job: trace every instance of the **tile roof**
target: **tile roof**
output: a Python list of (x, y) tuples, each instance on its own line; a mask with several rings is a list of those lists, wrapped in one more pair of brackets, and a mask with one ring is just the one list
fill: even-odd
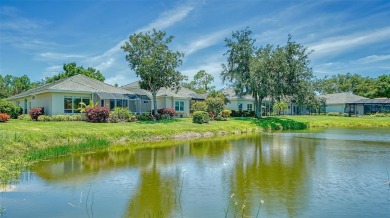
[(327, 99), (326, 100), (326, 104), (342, 104), (354, 102), (363, 99), (367, 99), (367, 98), (360, 96), (355, 95), (350, 93), (345, 92), (343, 93), (336, 93), (332, 94), (320, 95), (318, 97)]
[(54, 91), (56, 92), (60, 91), (81, 92), (88, 92), (92, 93), (99, 92), (115, 93), (120, 94), (135, 94), (128, 90), (110, 85), (95, 79), (79, 74), (74, 76), (56, 81), (52, 83), (46, 84), (33, 89), (28, 90), (25, 92), (6, 98), (9, 100), (28, 96), (46, 92), (50, 92)]

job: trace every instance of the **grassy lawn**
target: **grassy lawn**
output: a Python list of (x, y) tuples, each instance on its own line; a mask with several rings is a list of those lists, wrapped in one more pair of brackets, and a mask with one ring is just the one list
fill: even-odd
[(112, 123), (64, 122), (38, 122), (32, 121), (12, 120), (7, 123), (0, 123), (0, 183), (7, 181), (13, 180), (18, 177), (21, 168), (27, 165), (32, 161), (44, 159), (64, 155), (68, 155), (77, 152), (86, 152), (93, 149), (106, 148), (113, 144), (119, 144), (136, 147), (141, 145), (146, 141), (155, 141), (175, 139), (183, 139), (217, 135), (234, 134), (244, 132), (252, 132), (267, 129), (303, 129), (309, 127), (390, 127), (390, 117), (343, 117), (321, 116), (283, 116), (281, 117), (270, 117), (259, 120), (251, 118), (231, 118), (227, 121), (213, 121), (208, 124), (194, 124), (190, 118), (177, 119), (164, 121), (152, 122)]

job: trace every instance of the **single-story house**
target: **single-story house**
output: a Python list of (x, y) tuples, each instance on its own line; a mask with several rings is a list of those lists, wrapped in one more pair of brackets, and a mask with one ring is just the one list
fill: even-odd
[(253, 97), (249, 95), (241, 96), (237, 96), (233, 88), (227, 88), (220, 91), (222, 91), (222, 92), (225, 96), (230, 102), (226, 104), (226, 109), (238, 111), (253, 111), (255, 110), (254, 105), (254, 99)]
[(338, 93), (332, 94), (320, 95), (317, 97), (326, 99), (325, 100), (325, 112), (330, 112), (347, 113), (346, 108), (347, 103), (358, 101), (363, 99), (367, 99), (367, 98), (360, 96), (355, 95), (350, 93), (345, 92), (343, 93)]
[[(158, 109), (163, 108), (174, 108), (177, 113), (183, 115), (183, 117), (189, 117), (190, 113), (190, 107), (192, 102), (198, 101), (205, 100), (205, 95), (195, 93), (195, 92), (187, 88), (181, 87), (178, 91), (167, 88), (162, 88), (158, 91), (156, 96), (157, 106)], [(131, 92), (138, 93), (141, 91), (147, 95), (151, 101), (151, 111), (154, 107), (153, 105), (152, 96), (151, 92), (139, 88), (139, 81), (136, 81), (121, 87)]]
[(390, 112), (390, 99), (386, 98), (378, 98), (374, 99), (362, 99), (352, 102), (346, 103), (345, 113), (362, 115), (365, 114), (382, 113), (386, 112)]
[(38, 87), (10, 97), (6, 99), (12, 101), (15, 105), (20, 107), (23, 109), (23, 113), (27, 114), (31, 108), (38, 107), (44, 107), (46, 115), (69, 114), (75, 114), (80, 113), (80, 103), (83, 102), (88, 105), (91, 100), (95, 103), (98, 102), (99, 106), (104, 106), (112, 110), (116, 107), (127, 107), (132, 112), (141, 113), (150, 112), (150, 108), (151, 102), (147, 95), (140, 90), (140, 91), (136, 93), (117, 87), (102, 82), (83, 75), (76, 75), (71, 77), (56, 81), (52, 83), (42, 85)]

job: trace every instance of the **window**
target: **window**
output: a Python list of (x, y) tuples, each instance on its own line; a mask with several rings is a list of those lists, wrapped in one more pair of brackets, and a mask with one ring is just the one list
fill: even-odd
[(248, 111), (252, 111), (253, 109), (252, 104), (247, 104), (247, 109)]
[(115, 99), (110, 99), (110, 110), (114, 110), (115, 106)]
[(238, 110), (242, 111), (243, 107), (243, 105), (244, 104), (240, 103), (238, 105)]
[(105, 105), (104, 100), (101, 100), (101, 107), (104, 107)]
[(178, 111), (184, 111), (184, 101), (175, 101), (175, 110)]
[(81, 107), (80, 103), (83, 102), (87, 105), (89, 104), (90, 99), (89, 97), (71, 96), (65, 96), (64, 99), (64, 113), (80, 113), (80, 107)]
[(116, 107), (123, 107), (123, 103), (122, 105), (123, 100), (121, 99), (117, 99), (116, 102)]

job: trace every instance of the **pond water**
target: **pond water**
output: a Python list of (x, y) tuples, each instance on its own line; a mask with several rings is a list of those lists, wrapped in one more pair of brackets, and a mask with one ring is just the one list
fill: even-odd
[(376, 128), (374, 129), (318, 129), (302, 131), (274, 132), (252, 135), (244, 135), (233, 138), (222, 138), (188, 142), (161, 148), (132, 150), (121, 149), (81, 155), (40, 162), (23, 174), (19, 183), (11, 186), (0, 194), (0, 203), (5, 217), (164, 217), (348, 217), (390, 217), (390, 128)]

